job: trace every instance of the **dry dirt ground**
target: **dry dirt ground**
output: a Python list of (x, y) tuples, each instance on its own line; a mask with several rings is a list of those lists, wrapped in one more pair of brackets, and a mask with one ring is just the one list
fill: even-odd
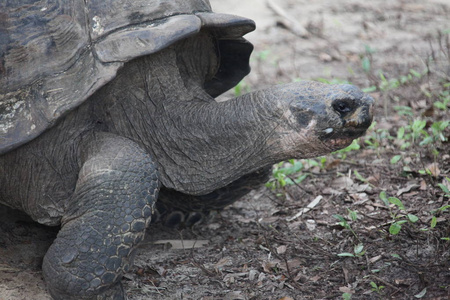
[[(230, 95), (279, 83), (302, 79), (311, 79), (332, 82), (348, 81), (369, 90), (377, 100), (375, 125), (359, 143), (361, 149), (294, 164), (299, 173), (292, 173), (293, 165), (280, 165), (271, 184), (277, 189), (262, 188), (217, 214), (208, 224), (178, 231), (156, 226), (151, 229), (135, 260), (135, 265), (123, 280), (129, 299), (359, 299), (450, 299), (450, 210), (438, 209), (449, 204), (449, 196), (444, 191), (450, 184), (445, 178), (450, 178), (450, 144), (441, 139), (450, 138), (449, 126), (439, 134), (434, 134), (435, 140), (420, 144), (426, 133), (433, 134), (433, 123), (450, 120), (450, 107), (438, 108), (434, 103), (445, 98), (450, 88), (450, 2), (446, 0), (411, 1), (319, 0), (313, 1), (291, 0), (255, 0), (225, 1), (213, 0), (212, 4), (216, 11), (239, 14), (256, 20), (259, 29), (247, 37), (256, 45), (252, 60), (252, 73)], [(42, 227), (4, 208), (0, 210), (0, 299), (48, 299), (40, 268), (43, 255), (58, 229)], [(299, 184), (283, 184), (302, 176), (308, 176)], [(310, 211), (302, 210), (314, 200), (320, 200)], [(393, 198), (384, 203), (383, 191), (389, 196), (400, 200), (403, 207)], [(424, 125), (411, 125), (417, 119), (425, 120)]]

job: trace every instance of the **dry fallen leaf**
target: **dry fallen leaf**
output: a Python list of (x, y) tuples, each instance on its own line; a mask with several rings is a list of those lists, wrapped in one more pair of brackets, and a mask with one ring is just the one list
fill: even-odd
[(332, 163), (327, 164), (326, 169), (328, 170), (336, 168), (340, 165), (341, 161), (340, 159), (336, 159), (331, 162)]
[(339, 177), (335, 179), (331, 182), (331, 187), (338, 190), (342, 190), (350, 188), (354, 183), (352, 179), (348, 177), (344, 176), (346, 177)]
[(339, 287), (339, 291), (344, 292), (342, 293), (347, 293), (351, 294), (355, 293), (355, 291), (348, 287), (344, 286), (345, 287)]
[[(302, 266), (302, 262), (298, 259), (291, 259), (293, 260), (288, 260), (287, 262), (290, 270), (292, 271), (292, 270), (300, 268)], [(287, 271), (287, 268), (285, 263), (279, 263), (278, 267), (283, 270)]]
[(375, 256), (369, 259), (370, 264), (371, 263), (374, 263), (382, 258), (382, 255), (377, 255), (379, 256)]
[(420, 183), (420, 187), (419, 189), (423, 191), (428, 189), (427, 184), (425, 180), (422, 180)]
[(402, 195), (403, 194), (411, 191), (414, 190), (418, 189), (421, 186), (416, 183), (412, 183), (410, 184), (409, 184), (404, 188), (398, 190), (397, 195), (398, 196)]
[(263, 270), (267, 273), (271, 273), (273, 268), (275, 268), (280, 262), (279, 260), (276, 260), (272, 261), (264, 261), (262, 264)]
[(432, 163), (430, 164), (425, 168), (430, 171), (432, 176), (437, 177), (439, 176), (441, 172), (437, 163)]
[(224, 300), (245, 300), (246, 298), (242, 293), (241, 291), (234, 291), (225, 295)]
[(232, 265), (233, 260), (232, 259), (231, 257), (225, 257), (221, 259), (215, 264), (214, 263), (214, 267), (217, 271), (225, 266)]
[(284, 254), (286, 252), (287, 248), (287, 247), (286, 245), (282, 245), (278, 247), (277, 246), (277, 250), (276, 248), (278, 254)]
[(258, 272), (257, 270), (250, 270), (249, 273), (248, 277), (250, 281), (252, 281), (257, 277), (255, 276), (259, 273)]

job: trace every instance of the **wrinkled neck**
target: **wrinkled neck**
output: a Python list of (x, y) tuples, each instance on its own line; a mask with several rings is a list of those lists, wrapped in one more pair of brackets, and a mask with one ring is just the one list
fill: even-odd
[(104, 98), (103, 105), (106, 113), (103, 117), (107, 130), (134, 140), (147, 149), (157, 161), (162, 182), (166, 187), (192, 194), (205, 194), (230, 183), (240, 177), (277, 161), (270, 149), (277, 140), (274, 135), (279, 124), (283, 108), (276, 106), (280, 103), (259, 96), (258, 92), (222, 102), (217, 102), (203, 91), (201, 83), (205, 67), (185, 68), (186, 61), (181, 68), (176, 52), (169, 49), (158, 55), (138, 59), (128, 64), (102, 94)]
[(262, 99), (255, 98), (250, 94), (242, 97), (223, 102), (207, 101), (198, 98), (186, 99), (166, 98), (156, 100), (159, 106), (151, 115), (152, 125), (146, 129), (147, 139), (143, 142), (149, 150), (157, 159), (160, 164), (159, 170), (163, 177), (163, 183), (167, 187), (192, 194), (205, 194), (228, 184), (242, 176), (277, 161), (270, 150), (277, 140), (275, 136), (278, 119), (273, 113), (277, 108)]

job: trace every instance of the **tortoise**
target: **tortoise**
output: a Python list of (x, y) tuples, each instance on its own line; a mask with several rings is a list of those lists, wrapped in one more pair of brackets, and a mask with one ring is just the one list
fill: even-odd
[[(43, 259), (43, 273), (49, 292), (54, 299), (126, 299), (120, 280), (132, 264), (136, 247), (142, 240), (157, 205), (160, 216), (167, 215), (169, 222), (195, 223), (201, 213), (226, 206), (266, 180), (272, 164), (287, 159), (319, 156), (344, 147), (363, 134), (371, 123), (373, 99), (352, 85), (328, 85), (308, 81), (285, 84), (257, 91), (224, 101), (216, 101), (216, 97), (234, 86), (249, 73), (249, 57), (254, 47), (242, 37), (256, 27), (252, 20), (232, 15), (213, 13), (208, 0), (90, 0), (61, 0), (52, 2), (28, 1), (3, 1), (0, 6), (0, 202), (27, 213), (37, 222), (51, 226), (61, 226), (60, 232)], [(185, 220), (177, 211), (187, 215)]]

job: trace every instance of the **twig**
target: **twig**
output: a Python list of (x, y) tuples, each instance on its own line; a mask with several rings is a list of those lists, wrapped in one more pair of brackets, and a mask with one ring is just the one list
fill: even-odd
[(369, 276), (376, 280), (380, 282), (381, 282), (387, 286), (388, 286), (393, 289), (397, 292), (401, 292), (403, 291), (399, 288), (391, 284), (385, 280), (381, 278), (374, 275), (371, 275)]
[(291, 272), (287, 259), (285, 254), (283, 257), (279, 255), (269, 242), (267, 235), (267, 232), (259, 222), (257, 222), (258, 227), (263, 230), (262, 231), (263, 235), (265, 243), (266, 243), (267, 247), (272, 254), (281, 261), (282, 261), (286, 264), (287, 277), (291, 282), (293, 286), (299, 290), (301, 290), (301, 285), (297, 282), (295, 281), (294, 277)]
[(296, 219), (302, 215), (304, 213), (306, 213), (316, 206), (323, 198), (323, 196), (322, 195), (318, 195), (313, 201), (308, 204), (306, 208), (301, 209), (298, 213), (293, 216), (286, 219), (288, 221), (292, 221)]
[(310, 34), (305, 27), (300, 24), (297, 20), (291, 16), (281, 7), (273, 1), (271, 0), (266, 0), (266, 2), (269, 8), (273, 10), (276, 14), (283, 18), (283, 19), (282, 23), (290, 30), (295, 34), (306, 39)]
[(294, 180), (296, 179), (289, 175), (286, 176), (290, 179), (291, 179), (295, 186), (297, 187), (306, 193), (310, 194), (311, 196), (313, 193), (313, 192), (303, 187), (298, 183)]
[(197, 261), (194, 256), (193, 249), (191, 249), (191, 254), (190, 252), (191, 259), (191, 263), (195, 266), (200, 269), (206, 274), (210, 277), (216, 277), (217, 274), (209, 270), (202, 264)]

